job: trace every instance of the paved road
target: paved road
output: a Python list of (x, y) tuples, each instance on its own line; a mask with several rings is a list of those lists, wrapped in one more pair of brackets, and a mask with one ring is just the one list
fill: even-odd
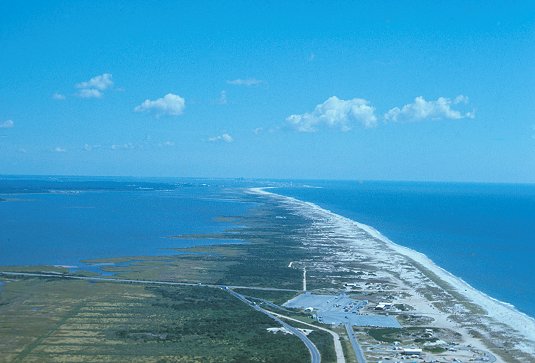
[(283, 307), (273, 303), (270, 301), (260, 298), (244, 295), (247, 299), (251, 299), (255, 301), (259, 301), (263, 304), (278, 310), (283, 311), (290, 313), (291, 313), (291, 311)]
[(254, 308), (256, 310), (262, 313), (267, 315), (296, 336), (305, 344), (311, 356), (311, 363), (321, 363), (321, 356), (319, 351), (312, 341), (302, 332), (298, 329), (291, 326), (283, 321), (272, 313), (262, 308), (248, 300), (242, 295), (236, 292), (229, 288), (226, 287), (222, 288), (243, 302)]
[[(91, 277), (71, 275), (56, 273), (44, 273), (8, 272), (0, 271), (0, 275), (10, 276), (33, 277), (52, 278), (56, 278), (80, 280), (97, 281), (110, 282), (125, 283), (148, 284), (160, 285), (183, 286), (203, 286), (215, 288), (219, 288), (224, 287), (221, 285), (185, 282), (161, 281), (151, 280), (125, 279), (100, 277)], [(284, 291), (297, 292), (300, 290), (284, 289), (269, 287), (256, 287), (246, 286), (230, 285), (226, 287), (234, 289), (236, 288), (241, 289), (271, 291)]]
[(331, 330), (313, 324), (307, 323), (278, 313), (270, 312), (274, 315), (282, 318), (300, 323), (311, 327), (317, 329), (327, 332), (333, 337), (334, 346), (337, 359), (337, 363), (346, 363), (339, 335), (335, 332)]
[[(335, 332), (331, 330), (315, 325), (308, 323), (277, 313), (270, 311), (271, 314), (276, 316), (282, 318), (300, 323), (311, 327), (315, 329), (321, 330), (329, 333), (333, 338), (334, 346), (337, 359), (337, 363), (345, 363), (345, 358), (343, 353), (343, 349), (341, 344), (339, 335)], [(244, 295), (244, 297), (254, 299), (252, 300), (260, 301), (268, 306), (273, 308), (279, 310), (291, 313), (291, 311), (285, 308), (275, 304), (267, 300), (255, 297), (251, 297)]]
[(361, 347), (356, 339), (352, 326), (348, 323), (345, 324), (345, 325), (347, 333), (354, 351), (356, 356), (357, 362), (360, 363), (366, 363), (366, 358), (365, 360), (364, 354)]

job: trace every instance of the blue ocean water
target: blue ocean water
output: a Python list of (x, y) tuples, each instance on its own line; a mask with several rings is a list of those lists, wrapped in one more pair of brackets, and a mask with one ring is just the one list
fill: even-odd
[(475, 184), (437, 183), (382, 182), (317, 181), (307, 181), (297, 186), (273, 189), (274, 192), (317, 204), (336, 213), (374, 227), (393, 241), (425, 254), (440, 266), (492, 297), (514, 305), (521, 311), (535, 317), (535, 185)]
[(214, 220), (219, 216), (243, 215), (250, 205), (234, 199), (226, 191), (226, 186), (205, 181), (167, 181), (127, 179), (47, 178), (4, 177), (0, 179), (0, 198), (7, 201), (0, 201), (0, 265), (36, 265), (40, 264), (81, 266), (80, 261), (87, 259), (132, 256), (157, 255), (176, 253), (168, 248), (183, 247), (232, 242), (227, 240), (186, 240), (165, 238), (174, 235), (196, 233), (216, 233), (235, 226)]

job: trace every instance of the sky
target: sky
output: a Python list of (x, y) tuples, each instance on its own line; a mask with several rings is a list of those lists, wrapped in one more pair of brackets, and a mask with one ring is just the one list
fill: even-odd
[(381, 180), (450, 181), (535, 183), (535, 2), (521, 1), (322, 1), (18, 1), (0, 0), (0, 174), (95, 175)]

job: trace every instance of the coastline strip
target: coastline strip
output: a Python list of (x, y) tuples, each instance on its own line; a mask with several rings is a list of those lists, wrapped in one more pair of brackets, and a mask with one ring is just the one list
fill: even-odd
[(267, 189), (272, 189), (275, 187), (264, 187), (262, 188), (248, 188), (249, 193), (270, 197), (299, 208), (306, 212), (308, 210), (309, 214), (321, 215), (335, 221), (344, 227), (355, 228), (364, 231), (373, 237), (385, 243), (390, 249), (423, 266), (436, 275), (438, 278), (447, 283), (457, 292), (473, 303), (481, 307), (487, 312), (487, 316), (507, 326), (535, 344), (535, 319), (518, 310), (511, 304), (496, 299), (478, 290), (460, 278), (434, 263), (431, 259), (424, 254), (406, 247), (397, 244), (386, 237), (374, 228), (370, 226), (337, 214), (329, 210), (323, 208), (313, 203), (304, 201), (291, 197), (267, 191)]

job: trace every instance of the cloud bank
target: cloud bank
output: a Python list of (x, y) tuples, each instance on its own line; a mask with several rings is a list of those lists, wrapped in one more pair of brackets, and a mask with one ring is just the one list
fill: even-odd
[(313, 111), (308, 113), (290, 115), (286, 120), (288, 124), (300, 132), (316, 132), (320, 126), (326, 126), (332, 128), (336, 128), (342, 131), (350, 131), (352, 122), (357, 122), (368, 128), (376, 126), (377, 120), (375, 113), (375, 108), (371, 106), (369, 101), (359, 98), (355, 98), (348, 100), (339, 99), (338, 97), (332, 96), (322, 103), (317, 105)]
[(158, 116), (162, 115), (166, 115), (177, 116), (182, 114), (185, 108), (185, 99), (176, 94), (169, 93), (161, 98), (154, 100), (147, 99), (142, 103), (134, 108), (134, 112), (155, 112)]
[[(286, 123), (299, 132), (316, 132), (323, 126), (338, 129), (345, 132), (350, 130), (355, 122), (367, 128), (377, 126), (378, 118), (375, 114), (375, 109), (368, 100), (360, 98), (345, 100), (332, 96), (322, 103), (317, 105), (313, 111), (301, 114), (292, 114), (286, 118)], [(391, 108), (383, 116), (384, 122), (405, 122), (444, 119), (455, 120), (475, 118), (475, 110), (467, 110), (469, 100), (467, 96), (460, 95), (452, 99), (443, 97), (428, 101), (421, 96), (415, 98), (414, 102), (398, 107)]]
[(394, 107), (384, 114), (384, 119), (387, 121), (421, 121), (429, 119), (448, 119), (455, 120), (467, 118), (473, 119), (476, 116), (474, 111), (463, 112), (452, 108), (452, 106), (461, 105), (467, 105), (469, 101), (468, 97), (460, 95), (452, 99), (441, 97), (435, 100), (427, 101), (422, 96), (416, 97), (413, 103), (406, 104), (400, 108), (398, 107)]

